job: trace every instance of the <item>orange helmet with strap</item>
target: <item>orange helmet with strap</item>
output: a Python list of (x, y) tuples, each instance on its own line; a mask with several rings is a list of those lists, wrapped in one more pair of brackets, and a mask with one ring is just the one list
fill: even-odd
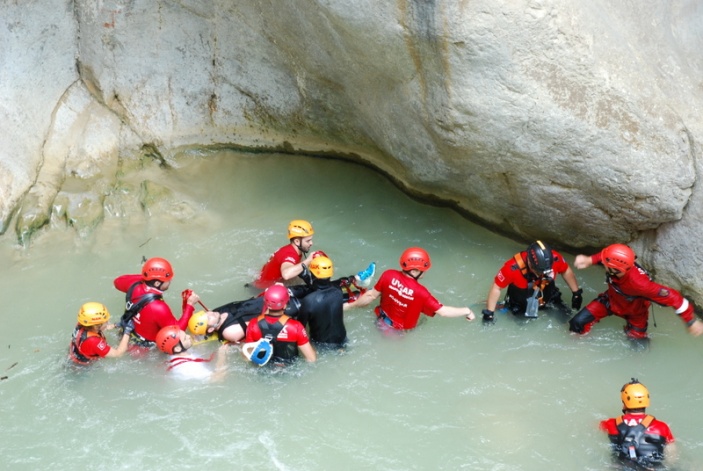
[(417, 247), (412, 247), (405, 250), (401, 255), (399, 262), (403, 271), (407, 271), (415, 269), (424, 272), (431, 268), (431, 261), (429, 255), (424, 249)]
[(157, 280), (164, 282), (170, 281), (173, 277), (174, 273), (170, 263), (165, 259), (156, 257), (150, 259), (145, 262), (142, 268), (142, 277), (144, 281)]
[(303, 220), (294, 220), (289, 223), (288, 228), (288, 239), (291, 239), (299, 237), (306, 237), (311, 236), (315, 233), (312, 226), (309, 221)]
[(649, 407), (650, 403), (650, 398), (648, 389), (635, 378), (632, 378), (631, 382), (625, 384), (621, 390), (621, 397), (624, 409), (640, 409)]
[(634, 266), (635, 258), (634, 251), (629, 247), (623, 244), (613, 244), (601, 250), (601, 262), (605, 267), (617, 270), (623, 273), (627, 271)]
[(175, 353), (175, 348), (181, 345), (181, 351), (183, 347), (181, 343), (180, 334), (181, 331), (178, 326), (172, 325), (172, 326), (163, 327), (157, 334), (155, 341), (158, 348), (163, 352), (167, 354), (171, 354)]

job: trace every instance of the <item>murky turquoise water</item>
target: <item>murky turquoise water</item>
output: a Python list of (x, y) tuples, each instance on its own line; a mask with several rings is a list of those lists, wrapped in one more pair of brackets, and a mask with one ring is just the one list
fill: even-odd
[[(7, 234), (0, 244), (0, 280), (4, 297), (0, 338), (0, 400), (0, 458), (3, 469), (125, 469), (433, 470), (594, 470), (611, 469), (606, 436), (597, 430), (598, 420), (619, 414), (619, 387), (634, 375), (648, 386), (652, 395), (651, 413), (670, 424), (678, 441), (680, 470), (703, 470), (702, 406), (703, 376), (697, 373), (703, 340), (689, 337), (671, 310), (658, 309), (649, 348), (634, 347), (624, 339), (620, 319), (606, 319), (586, 338), (571, 337), (562, 318), (554, 313), (525, 323), (501, 314), (493, 327), (457, 319), (428, 319), (416, 330), (402, 337), (385, 338), (374, 326), (370, 308), (350, 313), (346, 321), (351, 344), (345, 355), (323, 354), (315, 365), (301, 364), (275, 376), (246, 366), (238, 353), (230, 354), (226, 379), (218, 384), (183, 383), (166, 378), (162, 355), (106, 360), (78, 374), (63, 365), (78, 306), (91, 299), (105, 303), (115, 317), (121, 313), (123, 298), (112, 286), (114, 276), (138, 271), (143, 257), (160, 256), (171, 259), (177, 275), (165, 299), (179, 312), (181, 289), (193, 288), (210, 308), (251, 295), (243, 285), (252, 279), (269, 254), (284, 243), (287, 221), (298, 218), (311, 220), (316, 230), (315, 245), (334, 260), (338, 275), (350, 274), (377, 260), (380, 271), (394, 266), (405, 247), (420, 244), (430, 252), (434, 265), (423, 281), (446, 305), (471, 305), (478, 313), (497, 269), (523, 245), (495, 235), (459, 217), (453, 212), (416, 203), (370, 170), (344, 162), (278, 155), (221, 152), (183, 157), (174, 162), (179, 172), (148, 170), (144, 174), (175, 191), (171, 204), (152, 207), (151, 218), (140, 216), (128, 185), (108, 200), (111, 213), (96, 234), (79, 240), (72, 229), (55, 228), (20, 250)], [(589, 301), (603, 288), (603, 273), (595, 268), (577, 274)], [(206, 343), (196, 348), (208, 355), (216, 346)]]

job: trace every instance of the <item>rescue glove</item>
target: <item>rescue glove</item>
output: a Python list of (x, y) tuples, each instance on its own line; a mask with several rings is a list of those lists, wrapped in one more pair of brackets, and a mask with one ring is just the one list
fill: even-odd
[(301, 263), (302, 271), (298, 276), (304, 281), (306, 285), (311, 286), (312, 286), (313, 282), (313, 276), (308, 267), (303, 263)]
[(487, 309), (483, 309), (482, 312), (482, 319), (484, 323), (492, 323), (494, 320), (494, 311), (489, 310)]
[(583, 295), (583, 289), (579, 288), (576, 292), (572, 292), (572, 298), (571, 305), (572, 309), (577, 310), (577, 312), (581, 308), (583, 300), (582, 293)]
[(123, 334), (124, 335), (130, 335), (133, 331), (135, 326), (133, 320), (129, 320), (124, 327)]

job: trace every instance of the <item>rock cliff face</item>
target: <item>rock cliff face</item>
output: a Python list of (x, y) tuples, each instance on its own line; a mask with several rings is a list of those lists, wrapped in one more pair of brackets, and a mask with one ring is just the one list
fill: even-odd
[(449, 201), (484, 223), (523, 239), (542, 238), (571, 248), (598, 247), (616, 241), (631, 243), (662, 282), (674, 283), (703, 302), (702, 245), (696, 240), (703, 224), (703, 195), (696, 183), (702, 169), (700, 105), (703, 101), (703, 6), (697, 1), (653, 1), (644, 12), (639, 3), (610, 0), (432, 1), (396, 1), (348, 0), (295, 2), (211, 0), (127, 0), (21, 1), (5, 0), (0, 26), (0, 232), (12, 228), (22, 241), (56, 216), (87, 232), (105, 216), (106, 198), (119, 172), (137, 153), (168, 166), (169, 157), (182, 147), (225, 145), (287, 149), (303, 153), (334, 153), (370, 163), (412, 191)]

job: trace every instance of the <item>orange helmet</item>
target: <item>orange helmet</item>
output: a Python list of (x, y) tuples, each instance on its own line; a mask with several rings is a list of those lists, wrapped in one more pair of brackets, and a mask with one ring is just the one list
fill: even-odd
[(150, 259), (145, 262), (142, 268), (142, 277), (144, 281), (157, 280), (164, 282), (169, 281), (173, 278), (173, 270), (170, 263), (165, 259), (156, 257)]
[(321, 279), (330, 278), (333, 276), (333, 263), (328, 257), (324, 256), (319, 256), (314, 258), (313, 259), (309, 268), (312, 273), (317, 279)]
[(429, 255), (424, 249), (417, 247), (413, 247), (405, 250), (402, 254), (399, 261), (401, 267), (403, 271), (408, 271), (414, 269), (420, 270), (422, 272), (429, 270), (431, 266), (431, 261)]
[(635, 258), (634, 251), (629, 247), (623, 244), (613, 244), (603, 249), (601, 253), (601, 259), (602, 263), (605, 267), (617, 270), (623, 273), (627, 271), (634, 266)]
[(178, 326), (172, 325), (172, 326), (163, 327), (157, 334), (155, 341), (158, 348), (163, 352), (167, 354), (173, 354), (176, 347), (181, 345), (181, 351), (184, 349), (181, 343), (180, 334), (181, 331)]
[(90, 326), (103, 324), (109, 321), (110, 315), (107, 309), (103, 304), (96, 302), (89, 302), (82, 305), (79, 311), (77, 318), (78, 323), (84, 326)]
[(303, 220), (294, 220), (289, 223), (288, 228), (288, 239), (291, 239), (299, 237), (306, 237), (311, 236), (315, 233), (312, 226), (309, 221)]
[(624, 409), (639, 409), (649, 407), (650, 403), (650, 398), (648, 389), (635, 378), (632, 378), (631, 382), (625, 384), (621, 390), (621, 397)]

